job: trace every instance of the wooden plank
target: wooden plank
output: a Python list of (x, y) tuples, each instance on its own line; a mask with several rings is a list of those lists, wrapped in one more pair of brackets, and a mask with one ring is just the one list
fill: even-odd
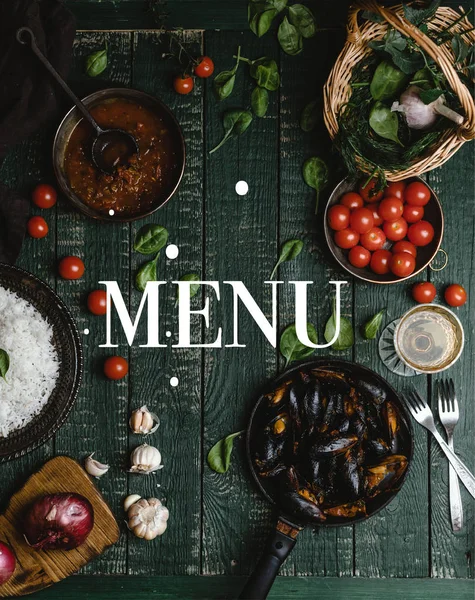
[[(126, 291), (129, 278), (129, 225), (104, 223), (90, 220), (72, 209), (63, 197), (59, 206), (57, 229), (58, 233), (57, 254), (58, 259), (68, 255), (77, 255), (85, 259), (86, 271), (84, 277), (76, 281), (65, 281), (58, 278), (56, 290), (70, 308), (81, 333), (87, 328), (91, 333), (82, 339), (85, 359), (85, 370), (82, 386), (75, 406), (66, 424), (56, 436), (56, 452), (70, 454), (81, 461), (92, 452), (96, 452), (96, 458), (111, 465), (111, 469), (105, 477), (98, 482), (98, 486), (116, 515), (120, 517), (122, 501), (127, 492), (124, 464), (127, 451), (128, 383), (126, 379), (119, 382), (107, 381), (102, 373), (102, 363), (105, 357), (113, 353), (127, 355), (127, 346), (123, 345), (115, 351), (97, 348), (105, 341), (104, 330), (105, 320), (91, 315), (84, 306), (88, 291), (98, 288), (98, 282), (105, 278), (117, 281)], [(113, 84), (130, 85), (131, 36), (127, 33), (99, 34), (95, 33), (79, 34), (74, 45), (74, 63), (69, 80), (74, 90), (82, 96), (93, 91)], [(123, 534), (118, 543), (96, 561), (83, 570), (87, 572), (102, 573), (124, 573), (126, 568), (126, 538)], [(84, 60), (87, 55), (103, 46), (106, 40), (109, 48), (109, 64), (99, 81), (93, 81), (84, 74)]]
[[(443, 271), (430, 273), (430, 279), (436, 285), (438, 292), (437, 301), (444, 305), (443, 292), (446, 286), (455, 282), (463, 285), (468, 293), (468, 303), (462, 307), (454, 310), (464, 326), (466, 338), (465, 350), (459, 360), (448, 372), (432, 377), (432, 406), (437, 411), (435, 382), (446, 377), (453, 378), (457, 392), (460, 408), (460, 419), (455, 431), (456, 451), (473, 471), (475, 464), (473, 445), (473, 433), (475, 422), (475, 407), (473, 401), (473, 391), (475, 387), (475, 350), (473, 341), (475, 337), (475, 283), (474, 274), (475, 240), (474, 177), (473, 166), (475, 157), (473, 144), (466, 144), (454, 157), (441, 168), (429, 173), (429, 181), (442, 202), (446, 226), (442, 246), (447, 252), (450, 260)], [(474, 577), (474, 569), (472, 557), (475, 540), (475, 527), (474, 502), (461, 485), (464, 520), (463, 530), (457, 536), (452, 532), (449, 518), (448, 465), (437, 444), (430, 440), (431, 498), (431, 576), (436, 577)]]
[[(130, 410), (146, 404), (160, 416), (161, 425), (157, 433), (146, 440), (148, 444), (156, 444), (162, 453), (164, 469), (151, 477), (129, 476), (129, 493), (139, 493), (143, 496), (156, 496), (163, 500), (170, 512), (169, 526), (164, 536), (150, 543), (129, 536), (129, 551), (128, 572), (132, 574), (198, 574), (200, 567), (201, 489), (201, 349), (147, 349), (137, 347), (146, 337), (146, 321), (142, 320), (131, 354), (130, 396)], [(184, 178), (177, 193), (168, 204), (146, 221), (163, 225), (169, 230), (169, 242), (178, 245), (179, 253), (177, 260), (167, 260), (163, 249), (159, 264), (159, 279), (171, 282), (189, 272), (201, 274), (203, 175), (202, 108), (203, 99), (202, 84), (198, 79), (192, 95), (178, 96), (170, 84), (178, 69), (177, 62), (160, 60), (163, 49), (156, 33), (138, 33), (134, 35), (133, 54), (133, 86), (161, 98), (175, 114), (183, 129), (187, 151), (187, 160)], [(170, 284), (162, 295), (159, 315), (161, 330), (173, 332), (168, 343), (177, 343), (177, 310), (175, 306), (176, 288)], [(183, 34), (183, 43), (196, 55), (202, 54), (202, 34), (196, 32)], [(133, 285), (136, 269), (148, 258), (133, 252), (131, 260), (131, 281)], [(131, 313), (135, 314), (141, 298), (139, 291), (131, 290)], [(135, 435), (129, 435), (129, 450), (144, 441)], [(179, 383), (174, 389), (169, 382), (172, 376), (178, 377)], [(143, 225), (142, 221), (133, 225), (132, 234)], [(168, 342), (164, 335), (162, 343)]]

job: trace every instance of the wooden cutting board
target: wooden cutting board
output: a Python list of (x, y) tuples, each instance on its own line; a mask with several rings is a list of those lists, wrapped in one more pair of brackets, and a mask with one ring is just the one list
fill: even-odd
[[(32, 593), (49, 586), (67, 577), (99, 555), (109, 546), (117, 542), (119, 535), (119, 529), (115, 519), (103, 498), (81, 466), (71, 458), (60, 456), (47, 462), (38, 472), (31, 476), (23, 487), (12, 497), (5, 513), (0, 516), (0, 539), (12, 547), (15, 553), (17, 561), (15, 573), (9, 581), (0, 587), (0, 597), (20, 596)], [(76, 549), (67, 551), (59, 550), (37, 551), (28, 546), (21, 532), (21, 515), (34, 500), (46, 494), (59, 492), (74, 492), (82, 495), (90, 501), (94, 510), (94, 526), (85, 543)]]

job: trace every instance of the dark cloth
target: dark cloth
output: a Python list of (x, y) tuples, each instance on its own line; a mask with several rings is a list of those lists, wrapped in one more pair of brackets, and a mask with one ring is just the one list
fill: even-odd
[[(75, 33), (75, 21), (70, 11), (66, 9), (60, 0), (0, 0), (0, 165), (8, 150), (15, 144), (27, 138), (56, 112), (61, 91), (28, 46), (23, 46), (16, 41), (15, 35), (18, 28), (22, 26), (30, 27), (34, 33), (39, 47), (62, 76), (67, 77)], [(29, 212), (29, 201), (0, 183), (0, 262), (14, 263), (19, 255)]]

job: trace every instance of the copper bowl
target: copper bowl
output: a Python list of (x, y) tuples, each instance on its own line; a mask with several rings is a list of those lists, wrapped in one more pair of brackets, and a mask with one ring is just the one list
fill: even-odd
[(120, 216), (119, 214), (111, 216), (106, 213), (102, 213), (87, 205), (70, 187), (64, 168), (65, 153), (69, 139), (74, 129), (82, 118), (77, 108), (73, 107), (63, 119), (57, 130), (53, 144), (53, 165), (57, 179), (62, 191), (69, 200), (73, 206), (91, 218), (114, 222), (126, 222), (141, 219), (150, 215), (166, 204), (175, 193), (179, 185), (183, 175), (185, 164), (185, 144), (182, 130), (177, 120), (168, 107), (157, 98), (138, 90), (123, 88), (108, 88), (91, 94), (82, 100), (85, 106), (90, 108), (108, 99), (121, 98), (136, 102), (165, 118), (175, 139), (179, 155), (177, 159), (178, 166), (174, 175), (174, 179), (170, 181), (161, 195), (157, 196), (154, 205), (140, 212)]
[[(411, 177), (404, 181), (408, 182), (419, 181), (425, 184), (431, 190), (431, 198), (425, 207), (423, 219), (429, 221), (434, 229), (434, 238), (428, 245), (417, 248), (416, 266), (414, 272), (406, 277), (397, 277), (391, 273), (380, 275), (372, 272), (369, 267), (361, 268), (353, 267), (348, 258), (348, 251), (340, 248), (334, 242), (333, 232), (328, 225), (328, 209), (339, 202), (344, 193), (357, 190), (359, 181), (352, 177), (347, 177), (336, 186), (329, 199), (324, 213), (324, 228), (326, 240), (331, 252), (340, 265), (347, 271), (358, 278), (371, 283), (384, 284), (392, 284), (406, 280), (419, 274), (432, 262), (439, 251), (443, 236), (444, 226), (444, 218), (441, 204), (432, 188), (421, 177)], [(394, 244), (387, 239), (383, 249), (388, 249)]]

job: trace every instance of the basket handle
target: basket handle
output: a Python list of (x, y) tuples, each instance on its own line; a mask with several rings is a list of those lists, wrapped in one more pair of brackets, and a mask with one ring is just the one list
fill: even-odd
[(457, 130), (458, 138), (465, 141), (475, 139), (475, 104), (470, 92), (460, 79), (453, 65), (453, 58), (414, 25), (408, 21), (401, 15), (395, 13), (391, 10), (382, 6), (374, 0), (360, 0), (350, 7), (347, 31), (347, 39), (350, 43), (361, 44), (363, 37), (358, 22), (358, 15), (361, 10), (368, 10), (381, 16), (395, 29), (406, 36), (411, 37), (439, 66), (452, 89), (459, 99), (465, 115), (464, 121)]

